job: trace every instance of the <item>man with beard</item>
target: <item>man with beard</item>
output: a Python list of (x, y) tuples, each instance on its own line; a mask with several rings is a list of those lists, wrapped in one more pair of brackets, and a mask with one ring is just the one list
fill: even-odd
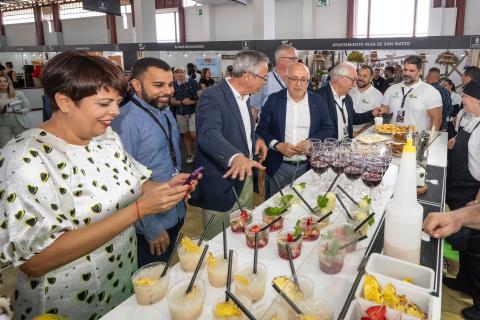
[(385, 77), (384, 79), (381, 75), (381, 69), (379, 68), (375, 68), (374, 71), (374, 76), (372, 82), (373, 82), (373, 86), (383, 94), (383, 91), (384, 93), (386, 89), (385, 82)]
[[(126, 150), (139, 162), (152, 170), (152, 180), (162, 182), (167, 181), (179, 172), (181, 166), (180, 139), (179, 131), (174, 117), (168, 107), (170, 99), (173, 94), (173, 75), (169, 65), (160, 59), (152, 58), (144, 58), (137, 61), (133, 68), (131, 78), (131, 86), (134, 91), (129, 102), (120, 109), (120, 114), (112, 123), (113, 129), (119, 134)], [(138, 263), (139, 267), (155, 261), (167, 261), (172, 251), (173, 243), (184, 221), (185, 211), (185, 202), (180, 202), (176, 207), (159, 215), (146, 216), (136, 223)]]
[(442, 100), (439, 92), (433, 87), (420, 79), (422, 64), (422, 57), (413, 55), (406, 58), (404, 62), (403, 73), (403, 82), (392, 85), (385, 93), (382, 107), (388, 108), (389, 112), (393, 114), (391, 122), (400, 125), (415, 125), (417, 130), (429, 130), (434, 126), (436, 130), (440, 130), (442, 119)]
[[(352, 88), (350, 92), (350, 96), (352, 97), (354, 110), (358, 113), (363, 113), (372, 110), (377, 107), (380, 107), (382, 103), (383, 97), (382, 93), (376, 88), (372, 84), (373, 75), (373, 71), (371, 67), (367, 65), (364, 65), (359, 68), (358, 73), (357, 81), (356, 82), (357, 86)], [(371, 122), (363, 125), (356, 125), (353, 127), (354, 133), (354, 137), (361, 133), (370, 127), (372, 124)]]

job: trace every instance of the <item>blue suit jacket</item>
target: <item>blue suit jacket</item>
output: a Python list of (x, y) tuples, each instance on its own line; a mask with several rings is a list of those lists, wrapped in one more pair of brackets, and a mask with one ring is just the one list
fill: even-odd
[[(272, 140), (277, 140), (281, 142), (285, 141), (286, 114), (287, 98), (287, 88), (280, 91), (269, 96), (262, 110), (259, 123), (256, 130), (257, 134), (264, 139), (265, 143), (269, 146)], [(309, 138), (323, 139), (334, 136), (334, 127), (332, 123), (327, 104), (323, 98), (316, 93), (308, 91), (308, 98), (310, 114), (310, 121)], [(284, 156), (280, 152), (269, 149), (265, 163), (267, 172), (272, 177), (280, 166)]]
[[(353, 138), (353, 125), (357, 125), (372, 122), (374, 121), (374, 117), (371, 111), (368, 111), (364, 113), (356, 113), (353, 107), (353, 101), (350, 95), (347, 94), (345, 98), (345, 104), (348, 115), (348, 130), (349, 138)], [(338, 120), (335, 102), (332, 90), (330, 84), (327, 84), (316, 91), (319, 95), (323, 97), (327, 103), (332, 121), (335, 129), (334, 138), (338, 138)]]
[[(227, 211), (234, 205), (235, 199), (232, 189), (233, 185), (239, 195), (244, 185), (238, 180), (226, 179), (222, 177), (228, 170), (228, 161), (234, 154), (241, 153), (248, 157), (250, 153), (254, 153), (255, 140), (254, 123), (250, 112), (251, 131), (246, 133), (237, 102), (228, 83), (224, 79), (219, 85), (208, 87), (198, 101), (196, 111), (197, 149), (195, 156), (194, 167), (204, 166), (203, 177), (189, 201), (191, 205), (198, 206), (204, 209), (220, 211)], [(252, 151), (248, 150), (246, 134), (250, 135), (252, 142)]]

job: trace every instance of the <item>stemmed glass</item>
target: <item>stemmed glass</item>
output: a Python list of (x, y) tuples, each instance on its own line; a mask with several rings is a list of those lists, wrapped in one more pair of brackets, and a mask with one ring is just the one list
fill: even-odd
[(309, 160), (310, 162), (310, 158), (313, 151), (320, 150), (318, 149), (322, 146), (322, 142), (321, 139), (320, 139), (310, 138), (312, 139), (308, 139), (309, 145), (305, 152), (305, 154), (308, 162)]
[(352, 193), (352, 196), (355, 197), (355, 191), (354, 187), (355, 183), (361, 176), (363, 171), (364, 163), (364, 158), (360, 153), (356, 153), (352, 151), (353, 152), (349, 154), (347, 158), (347, 165), (344, 169), (344, 172), (347, 179), (351, 181), (350, 187), (349, 188)]
[(364, 167), (363, 172), (361, 176), (363, 182), (370, 190), (369, 197), (372, 198), (373, 188), (378, 186), (381, 182), (385, 168), (385, 163), (376, 157), (368, 156), (364, 158)]
[(319, 179), (318, 178), (318, 183), (321, 184), (321, 178), (322, 174), (326, 172), (328, 169), (329, 165), (327, 161), (326, 160), (325, 153), (324, 153), (326, 148), (324, 146), (322, 147), (321, 147), (317, 150), (313, 150), (311, 156), (310, 161), (310, 165), (313, 171), (318, 175)]
[[(380, 143), (378, 143), (372, 150), (371, 155), (374, 156), (380, 160), (385, 168), (383, 174), (387, 171), (389, 167), (392, 160), (392, 152), (390, 144)], [(380, 186), (377, 190), (378, 194), (382, 193), (385, 191), (385, 187), (382, 180), (382, 182)]]

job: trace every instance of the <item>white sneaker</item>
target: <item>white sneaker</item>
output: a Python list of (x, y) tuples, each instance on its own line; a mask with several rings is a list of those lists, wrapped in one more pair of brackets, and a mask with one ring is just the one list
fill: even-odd
[(193, 162), (193, 157), (194, 159), (193, 155), (188, 155), (186, 158), (186, 163), (188, 164), (192, 164)]

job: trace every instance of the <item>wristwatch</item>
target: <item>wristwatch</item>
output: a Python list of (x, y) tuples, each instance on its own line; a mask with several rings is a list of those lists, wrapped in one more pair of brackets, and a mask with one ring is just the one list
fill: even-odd
[(272, 148), (274, 151), (278, 151), (277, 147), (280, 142), (281, 141), (277, 141), (272, 147)]

